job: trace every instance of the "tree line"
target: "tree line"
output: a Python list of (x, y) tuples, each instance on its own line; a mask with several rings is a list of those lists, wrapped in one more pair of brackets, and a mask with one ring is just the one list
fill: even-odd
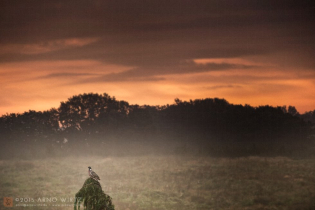
[(61, 103), (59, 108), (53, 108), (47, 111), (37, 112), (32, 110), (19, 114), (5, 114), (0, 119), (1, 158), (22, 157), (36, 157), (74, 155), (127, 155), (156, 153), (171, 154), (191, 154), (233, 157), (251, 155), (306, 155), (314, 153), (314, 128), (315, 110), (301, 115), (293, 106), (285, 107), (260, 106), (256, 107), (230, 104), (225, 99), (211, 98), (186, 101), (175, 99), (174, 104), (161, 106), (131, 105), (125, 101), (119, 101), (105, 93), (101, 94), (88, 93), (74, 96)]

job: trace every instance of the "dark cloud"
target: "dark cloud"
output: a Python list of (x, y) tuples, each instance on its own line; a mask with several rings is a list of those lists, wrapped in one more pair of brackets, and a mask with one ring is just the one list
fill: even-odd
[[(186, 61), (201, 58), (232, 58), (253, 55), (266, 55), (276, 52), (290, 52), (298, 50), (306, 57), (312, 57), (315, 47), (314, 18), (315, 11), (311, 1), (271, 0), (266, 1), (240, 0), (235, 1), (225, 0), (220, 1), (176, 0), (127, 0), (105, 1), (97, 0), (93, 1), (83, 0), (70, 1), (32, 0), (19, 1), (15, 0), (4, 0), (0, 9), (1, 18), (0, 25), (0, 39), (2, 45), (13, 44), (23, 45), (28, 44), (44, 43), (52, 40), (78, 38), (98, 38), (98, 41), (82, 46), (77, 46), (44, 52), (39, 54), (22, 54), (18, 52), (3, 53), (0, 57), (0, 62), (8, 62), (42, 60), (70, 60), (91, 59), (109, 63), (124, 65), (134, 67), (131, 71), (99, 77), (99, 81), (126, 80), (131, 78), (140, 80), (144, 78), (155, 80), (155, 76), (162, 75), (219, 70), (236, 69), (230, 64), (209, 64), (205, 66), (183, 65)], [(302, 62), (311, 67), (315, 67), (313, 60), (309, 59)]]
[(146, 67), (142, 67), (134, 68), (130, 70), (118, 73), (112, 73), (87, 79), (81, 80), (77, 83), (87, 83), (106, 82), (129, 81), (156, 81), (165, 80), (165, 76), (169, 75), (186, 74), (206, 72), (215, 71), (221, 71), (233, 69), (249, 69), (258, 68), (260, 67), (249, 65), (245, 65), (225, 63), (214, 63), (198, 64), (192, 61), (187, 61), (177, 65), (161, 66), (152, 67), (148, 70)]
[[(83, 0), (69, 1), (31, 0), (20, 1), (8, 0), (4, 0), (1, 9), (1, 18), (2, 38), (13, 41), (21, 40), (28, 41), (35, 41), (41, 39), (67, 38), (71, 37), (112, 35), (122, 33), (129, 33), (131, 36), (139, 33), (152, 32), (161, 32), (188, 29), (202, 28), (215, 30), (230, 27), (248, 27), (253, 26), (257, 29), (263, 25), (272, 26), (286, 25), (286, 27), (297, 24), (305, 26), (313, 22), (314, 14), (314, 8), (311, 1), (292, 1), (284, 0), (266, 1), (244, 0), (232, 1), (228, 0), (224, 1), (173, 0), (169, 1), (153, 0), (148, 1), (142, 0), (93, 1)], [(12, 36), (14, 31), (19, 32)]]

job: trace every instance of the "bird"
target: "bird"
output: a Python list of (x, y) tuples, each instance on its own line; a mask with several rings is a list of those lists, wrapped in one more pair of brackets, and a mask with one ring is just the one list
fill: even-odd
[(90, 166), (87, 168), (89, 169), (88, 172), (89, 176), (95, 180), (97, 181), (100, 180), (99, 176), (94, 172)]

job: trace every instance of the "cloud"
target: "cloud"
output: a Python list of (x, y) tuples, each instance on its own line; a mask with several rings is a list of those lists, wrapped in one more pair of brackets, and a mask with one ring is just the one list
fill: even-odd
[(249, 65), (229, 63), (217, 63), (213, 62), (209, 63), (197, 63), (193, 61), (184, 61), (177, 64), (178, 65), (172, 64), (168, 65), (164, 64), (164, 66), (156, 66), (152, 67), (146, 66), (139, 67), (117, 73), (113, 73), (102, 75), (100, 75), (86, 79), (80, 80), (79, 83), (85, 83), (106, 82), (129, 81), (156, 81), (165, 80), (167, 75), (193, 74), (198, 73), (216, 71), (224, 71), (234, 69), (247, 69), (258, 68), (254, 65)]
[[(141, 0), (93, 1), (78, 0), (74, 3), (70, 1), (34, 1), (32, 4), (6, 0), (4, 6), (0, 8), (2, 16), (0, 39), (12, 47), (18, 45), (18, 49), (3, 57), (0, 62), (28, 60), (48, 60), (92, 59), (115, 64), (135, 66), (139, 67), (168, 64), (172, 62), (202, 58), (229, 58), (242, 57), (250, 55), (264, 55), (276, 52), (291, 51), (299, 49), (305, 54), (313, 55), (315, 47), (313, 24), (313, 14), (310, 3), (298, 1), (271, 0), (262, 2), (245, 0), (235, 1), (191, 1), (173, 0), (169, 1), (159, 0), (145, 1)], [(87, 44), (78, 49), (69, 49), (69, 44), (60, 43), (56, 40), (87, 40), (91, 37), (99, 37), (98, 41)], [(36, 56), (40, 53), (46, 53), (47, 55)], [(17, 51), (24, 55), (15, 55)], [(25, 47), (20, 49), (20, 45)]]
[(19, 54), (34, 55), (52, 52), (71, 48), (76, 47), (82, 47), (98, 41), (100, 39), (96, 38), (70, 38), (72, 39), (67, 39), (51, 40), (43, 42), (32, 44), (3, 44), (0, 48), (0, 54)]
[(46, 79), (61, 78), (65, 78), (69, 77), (70, 78), (75, 77), (94, 76), (99, 74), (83, 73), (66, 73), (62, 72), (60, 73), (53, 73), (38, 77), (35, 79)]

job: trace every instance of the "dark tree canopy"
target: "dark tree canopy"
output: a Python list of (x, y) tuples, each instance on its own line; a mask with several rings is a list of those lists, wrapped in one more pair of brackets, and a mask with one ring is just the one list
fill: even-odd
[[(183, 101), (177, 98), (173, 104), (164, 106), (132, 105), (124, 101), (119, 101), (105, 93), (101, 94), (90, 93), (77, 95), (60, 104), (59, 108), (42, 112), (30, 111), (20, 114), (8, 114), (0, 117), (0, 129), (3, 154), (10, 152), (9, 156), (46, 155), (58, 155), (90, 150), (94, 154), (128, 154), (127, 150), (130, 146), (145, 147), (147, 152), (154, 151), (147, 148), (160, 148), (159, 152), (180, 152), (178, 148), (186, 148), (182, 151), (200, 154), (231, 156), (254, 155), (290, 155), (296, 153), (308, 153), (303, 150), (314, 146), (314, 121), (315, 111), (307, 112), (301, 116), (293, 106), (285, 107), (260, 106), (256, 107), (230, 104), (224, 99), (212, 98)], [(22, 147), (23, 151), (16, 149)]]

